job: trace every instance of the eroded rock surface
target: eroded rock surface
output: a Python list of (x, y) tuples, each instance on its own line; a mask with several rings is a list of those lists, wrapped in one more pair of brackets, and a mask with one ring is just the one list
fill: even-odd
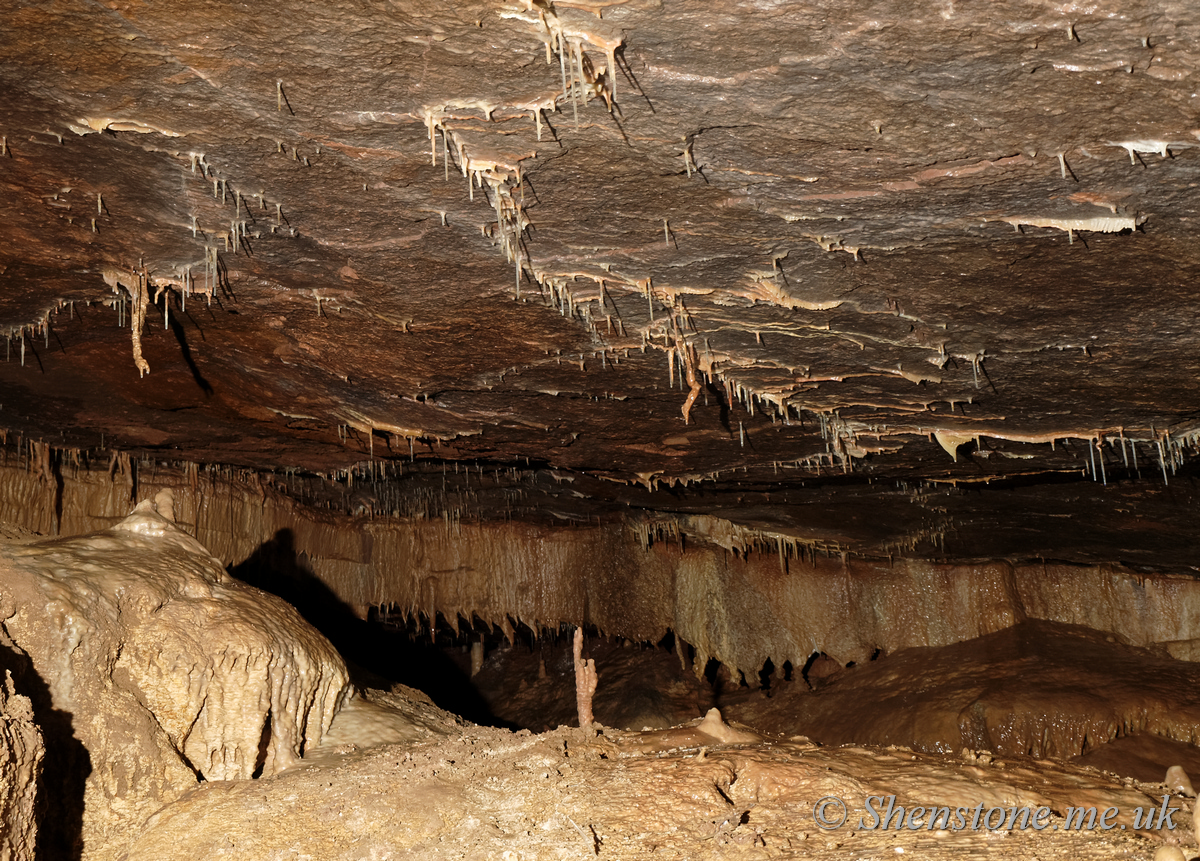
[[(1027, 620), (1008, 629), (943, 647), (906, 649), (845, 671), (812, 692), (797, 678), (790, 684), (775, 682), (770, 699), (756, 699), (729, 713), (780, 732), (801, 732), (824, 743), (901, 744), (928, 751), (990, 750), (1003, 756), (1026, 755), (1066, 759), (1093, 751), (1125, 736), (1159, 736), (1194, 746), (1200, 739), (1200, 666), (1120, 643), (1115, 636), (1076, 626)], [(1178, 753), (1167, 752), (1155, 768), (1135, 773), (1159, 781)], [(1099, 754), (1083, 762), (1117, 763)]]
[[(304, 855), (337, 861), (367, 857), (485, 859), (562, 859), (611, 855), (627, 859), (767, 858), (831, 858), (893, 856), (901, 850), (941, 861), (1000, 849), (1007, 858), (1065, 853), (1074, 858), (1105, 858), (1149, 851), (1149, 843), (1133, 838), (1133, 811), (1161, 805), (1160, 787), (1127, 785), (1085, 769), (1026, 761), (979, 763), (913, 753), (907, 749), (819, 748), (801, 739), (725, 745), (712, 738), (673, 743), (652, 732), (660, 747), (643, 751), (643, 736), (610, 731), (588, 738), (575, 728), (538, 735), (470, 727), (453, 737), (350, 755), (335, 764), (297, 770), (259, 781), (204, 784), (155, 816), (134, 842), (129, 861), (151, 861), (171, 850), (192, 857), (234, 856), (254, 861)], [(977, 807), (1048, 806), (1048, 830), (969, 829), (858, 829), (859, 821), (871, 822), (864, 805), (868, 796), (895, 796), (898, 804)], [(1113, 830), (1066, 831), (1061, 816), (1069, 806), (1119, 807)], [(847, 825), (826, 831), (813, 822), (814, 803), (829, 794), (845, 799)], [(1190, 842), (1191, 824), (1177, 813), (1175, 825), (1151, 836), (1167, 842)]]
[[(0, 57), (0, 321), (7, 329), (0, 421), (30, 482), (5, 496), (46, 535), (109, 527), (168, 453), (186, 473), (188, 521), (224, 564), (254, 553), (307, 556), (323, 584), (361, 613), (382, 605), (415, 615), (553, 628), (565, 620), (651, 641), (669, 631), (742, 673), (825, 650), (842, 663), (901, 648), (941, 646), (1035, 617), (1089, 625), (1197, 657), (1193, 464), (1200, 439), (1196, 313), (1197, 11), (1185, 0), (1123, 4), (778, 2), (415, 0), (379, 5), (329, 0), (232, 5), (203, 0), (19, 0), (5, 9)], [(133, 567), (50, 578), (29, 571), (86, 545), (47, 545), (6, 555), (4, 613), (45, 679), (57, 738), (84, 738), (87, 749), (47, 752), (88, 777), (89, 820), (60, 819), (101, 849), (152, 803), (206, 778), (280, 770), (323, 736), (344, 678), (326, 647), (306, 642), (305, 679), (274, 657), (294, 647), (273, 604), (246, 608), (215, 562), (175, 543), (187, 575), (177, 583), (133, 545), (179, 538), (118, 530), (95, 539)], [(90, 499), (67, 489), (81, 455), (100, 465)], [(197, 462), (254, 468), (202, 488)], [(599, 832), (558, 823), (594, 852)], [(227, 606), (257, 614), (251, 627), (223, 614)], [(120, 716), (120, 734), (108, 734), (95, 715)], [(149, 610), (127, 641), (125, 615)]]
[[(279, 575), (262, 585), (310, 602), (367, 615), (371, 606), (457, 625), (480, 619), (511, 633), (514, 626), (554, 630), (562, 623), (593, 626), (606, 633), (655, 643), (671, 632), (695, 649), (700, 669), (712, 657), (752, 680), (767, 660), (802, 666), (814, 652), (826, 652), (840, 663), (865, 662), (877, 651), (948, 644), (1000, 630), (1028, 617), (1112, 632), (1134, 646), (1164, 645), (1183, 659), (1200, 632), (1200, 583), (1184, 566), (1199, 535), (1188, 481), (1161, 490), (1169, 522), (1141, 523), (1144, 538), (1178, 559), (1184, 571), (1162, 572), (1102, 563), (1093, 547), (1088, 564), (994, 558), (949, 562), (931, 551), (922, 558), (844, 553), (819, 537), (828, 524), (867, 530), (887, 513), (871, 505), (825, 507), (809, 501), (775, 505), (770, 490), (757, 495), (762, 502), (703, 515), (686, 511), (663, 495), (677, 510), (656, 514), (610, 509), (599, 523), (587, 519), (572, 482), (545, 472), (527, 472), (516, 482), (462, 474), (456, 494), (439, 490), (453, 474), (375, 481), (362, 477), (334, 487), (392, 506), (391, 514), (339, 513), (295, 498), (314, 488), (328, 494), (329, 486), (284, 476), (166, 467), (154, 461), (118, 457), (104, 462), (111, 470), (62, 462), (48, 477), (16, 466), (0, 470), (0, 501), (20, 524), (35, 531), (92, 532), (124, 516), (133, 494), (172, 489), (180, 524), (226, 564), (259, 564)], [(521, 520), (502, 521), (486, 516), (484, 504), (505, 511), (510, 499), (530, 496)], [(1089, 515), (1047, 506), (1044, 514), (1072, 534)], [(979, 513), (980, 526), (1027, 536), (1020, 524), (998, 523)], [(451, 506), (462, 503), (476, 517), (459, 519)], [(1002, 490), (1017, 507), (1029, 498)]]
[(36, 838), (41, 816), (36, 804), (42, 760), (45, 753), (41, 731), (34, 719), (33, 707), (28, 697), (18, 694), (14, 688), (11, 672), (5, 671), (4, 685), (0, 687), (0, 858), (4, 861), (32, 861), (35, 857)]
[(712, 479), (743, 469), (761, 480), (786, 464), (798, 480), (845, 472), (967, 481), (1172, 472), (1196, 441), (1194, 295), (1197, 156), (1195, 6), (1179, 0), (1070, 6), (1027, 0), (1007, 4), (771, 3), (652, 0), (586, 4), (495, 0), (368, 7), (345, 0), (227, 7), (207, 2), (74, 1), (11, 6), (2, 68), (0, 321), (9, 328), (5, 426), (81, 446), (168, 447), (196, 460), (336, 470), (369, 457), (520, 461), (524, 457), (624, 481)]
[(4, 546), (0, 552), (4, 631), (28, 654), (62, 724), (46, 741), (52, 756), (67, 757), (67, 746), (83, 743), (61, 775), (68, 784), (47, 787), (51, 813), (62, 832), (78, 834), (89, 858), (113, 857), (128, 839), (129, 829), (202, 779), (210, 781), (271, 774), (299, 761), (306, 748), (319, 744), (349, 689), (345, 666), (328, 642), (283, 601), (234, 581), (205, 549), (173, 524), (170, 493), (140, 504), (131, 515), (104, 532), (74, 538)]

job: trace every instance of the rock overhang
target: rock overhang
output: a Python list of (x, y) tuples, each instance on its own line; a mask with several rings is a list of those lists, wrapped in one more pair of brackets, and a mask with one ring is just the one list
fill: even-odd
[[(0, 320), (9, 326), (2, 424), (22, 436), (73, 447), (334, 475), (364, 462), (533, 466), (578, 475), (573, 516), (630, 506), (672, 510), (776, 505), (784, 492), (810, 510), (829, 503), (933, 535), (961, 529), (978, 542), (988, 531), (910, 500), (986, 484), (1021, 491), (975, 513), (977, 523), (1040, 515), (1044, 535), (1070, 495), (1104, 519), (1131, 506), (1161, 525), (1176, 518), (1151, 481), (1175, 480), (1196, 440), (1194, 312), (1195, 56), (1196, 17), (1185, 3), (1072, 11), (1030, 3), (980, 9), (736, 4), (699, 10), (677, 3), (528, 3), (259, 6), (230, 12), (183, 4), (25, 5), (13, 9), (5, 92)], [(1078, 530), (1062, 542), (1003, 543), (1007, 555), (1062, 551), (1084, 543)], [(1077, 477), (1119, 489), (1063, 491)], [(146, 316), (136, 351), (129, 324)]]

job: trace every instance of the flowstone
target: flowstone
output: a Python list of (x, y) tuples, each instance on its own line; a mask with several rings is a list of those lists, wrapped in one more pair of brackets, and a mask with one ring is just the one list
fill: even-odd
[(6, 671), (4, 685), (0, 686), (0, 861), (33, 861), (38, 825), (36, 797), (42, 759), (45, 753), (41, 731), (35, 722), (32, 705), (28, 697), (16, 693), (11, 673)]
[(171, 494), (166, 492), (139, 504), (130, 515), (108, 530), (80, 537), (0, 546), (0, 615), (6, 635), (27, 654), (46, 689), (47, 709), (57, 719), (46, 740), (49, 757), (58, 763), (47, 787), (48, 817), (59, 824), (60, 852), (83, 852), (88, 859), (119, 856), (131, 828), (199, 782), (267, 776), (298, 762), (307, 748), (318, 746), (350, 689), (346, 667), (334, 648), (286, 602), (232, 579), (218, 560), (174, 523)]

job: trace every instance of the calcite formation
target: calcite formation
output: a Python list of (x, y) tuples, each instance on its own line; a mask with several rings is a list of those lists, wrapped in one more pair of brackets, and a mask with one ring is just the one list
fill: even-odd
[[(1199, 632), (1170, 606), (1194, 574), (1191, 460), (1198, 437), (1195, 233), (1197, 16), (1192, 3), (1056, 5), (1029, 0), (998, 6), (749, 2), (486, 0), (365, 7), (347, 0), (249, 4), (65, 0), (8, 9), (0, 77), (0, 325), (7, 325), (0, 423), (14, 459), (34, 480), (3, 493), (35, 503), (17, 513), (44, 535), (96, 529), (164, 469), (180, 473), (195, 534), (226, 564), (286, 546), (357, 613), (384, 606), (457, 627), (476, 618), (503, 629), (590, 623), (608, 632), (655, 640), (668, 630), (742, 673), (823, 650), (839, 659), (981, 635), (1025, 616), (1092, 625), (1190, 655)], [(1153, 612), (1135, 604), (1146, 571)], [(80, 471), (94, 503), (74, 495)]]
[[(267, 566), (296, 566), (364, 618), (372, 606), (460, 629), (480, 620), (511, 636), (518, 626), (535, 631), (585, 623), (607, 633), (655, 643), (670, 632), (693, 648), (698, 671), (712, 658), (753, 680), (767, 660), (800, 666), (820, 651), (844, 665), (905, 648), (944, 645), (998, 631), (1029, 618), (1061, 622), (1113, 633), (1134, 646), (1160, 645), (1182, 660), (1200, 657), (1196, 622), (1200, 583), (1185, 571), (1148, 572), (1141, 566), (995, 558), (964, 560), (850, 554), (808, 536), (738, 523), (748, 512), (647, 517), (628, 513), (565, 526), (545, 521), (457, 520), (450, 516), (375, 517), (315, 509), (286, 494), (287, 478), (273, 484), (250, 472), (239, 481), (232, 476), (113, 461), (112, 470), (63, 467), (61, 486), (18, 468), (1, 473), (0, 500), (28, 530), (50, 532), (58, 521), (66, 532), (96, 531), (126, 510), (135, 485), (142, 494), (171, 489), (179, 523), (225, 564), (234, 565), (258, 558)], [(548, 495), (541, 500), (548, 508), (570, 504)], [(368, 482), (365, 494), (383, 489)]]
[(77, 537), (4, 546), (0, 558), (0, 615), (6, 635), (29, 655), (34, 671), (43, 682), (59, 726), (47, 739), (49, 756), (65, 762), (47, 787), (48, 816), (68, 852), (77, 841), (91, 858), (115, 857), (128, 838), (130, 828), (198, 782), (269, 775), (297, 762), (306, 749), (318, 745), (349, 690), (345, 665), (329, 643), (283, 601), (233, 580), (202, 546), (175, 526), (170, 492), (140, 503), (131, 514), (105, 531)]
[[(784, 733), (801, 732), (825, 744), (902, 744), (926, 751), (988, 750), (1000, 756), (1028, 756), (1064, 760), (1097, 750), (1118, 739), (1151, 736), (1180, 743), (1179, 748), (1195, 750), (1200, 719), (1200, 666), (1170, 658), (1160, 651), (1131, 647), (1114, 636), (1078, 626), (1030, 620), (985, 636), (937, 648), (920, 647), (902, 650), (842, 672), (813, 691), (800, 679), (774, 682), (770, 698), (729, 712), (739, 720)], [(1192, 795), (1186, 775), (1171, 774), (1167, 782), (1173, 792)], [(1152, 776), (1160, 781), (1171, 763), (1168, 759)]]
[[(407, 616), (426, 630), (536, 632), (581, 625), (646, 642), (672, 634), (699, 674), (715, 659), (736, 679), (821, 654), (837, 665), (981, 637), (1029, 620), (1081, 625), (1177, 658), (1200, 659), (1195, 457), (1200, 445), (1197, 212), (1200, 15), (1188, 0), (987, 3), (734, 0), (395, 0), (295, 0), (234, 5), (205, 0), (14, 0), (0, 14), (0, 387), (0, 521), (53, 540), (7, 546), (0, 556), (0, 619), (35, 671), (13, 674), (46, 735), (45, 779), (59, 854), (114, 855), (153, 809), (188, 792), (188, 804), (251, 810), (252, 776), (281, 785), (301, 755), (320, 745), (349, 689), (342, 659), (291, 610), (235, 581), (264, 571), (358, 615)], [(683, 802), (696, 840), (768, 850), (721, 792), (755, 785), (740, 766), (697, 762), (703, 801)], [(640, 795), (618, 796), (591, 821), (543, 818), (549, 852), (613, 849)], [(160, 856), (179, 831), (183, 807), (162, 815), (138, 851)], [(405, 833), (409, 848), (424, 853), (459, 808), (440, 823), (426, 810)], [(365, 699), (353, 699), (342, 726), (388, 724)], [(669, 810), (649, 841), (691, 858), (696, 847), (671, 841)], [(206, 832), (177, 845), (198, 856), (229, 849)], [(274, 828), (261, 851), (286, 851), (289, 834)], [(274, 795), (263, 819), (292, 812)]]
[(32, 704), (28, 697), (18, 694), (14, 688), (11, 672), (6, 670), (4, 684), (0, 689), (0, 858), (4, 861), (33, 861), (40, 816), (36, 804), (42, 760), (45, 754), (41, 730), (35, 722)]
[[(432, 740), (403, 749), (381, 747), (324, 767), (300, 769), (260, 781), (205, 784), (159, 813), (133, 841), (129, 861), (150, 861), (173, 851), (189, 857), (218, 857), (223, 853), (258, 859), (308, 855), (334, 861), (375, 856), (525, 859), (529, 861), (611, 855), (631, 859), (807, 858), (840, 859), (854, 852), (876, 857), (906, 854), (942, 861), (997, 848), (1005, 857), (1059, 854), (1086, 859), (1148, 854), (1149, 841), (1135, 838), (1134, 810), (1160, 809), (1161, 786), (1125, 784), (1082, 768), (1047, 763), (972, 760), (916, 754), (904, 749), (820, 748), (800, 738), (729, 744), (700, 733), (663, 735), (606, 731), (599, 736), (568, 727), (538, 735), (471, 727), (451, 737)], [(859, 828), (871, 820), (864, 803), (872, 795), (881, 809), (889, 796), (906, 810), (924, 805), (919, 827)], [(993, 810), (992, 825), (1008, 819), (1012, 808), (1046, 809), (1044, 829), (970, 826), (975, 808)], [(1176, 797), (1171, 827), (1135, 830), (1157, 842), (1190, 843), (1189, 800)], [(1110, 816), (1111, 830), (1067, 828), (1063, 817), (1068, 808), (1089, 806), (1120, 811)], [(825, 830), (814, 821), (814, 805), (831, 796), (846, 801), (846, 825)], [(963, 829), (924, 827), (933, 804), (967, 810)]]
[(174, 448), (195, 460), (333, 470), (368, 457), (548, 463), (625, 482), (730, 481), (734, 470), (812, 479), (831, 471), (976, 482), (1084, 473), (1097, 479), (1176, 470), (1196, 443), (1191, 281), (1198, 263), (1194, 249), (1196, 15), (1191, 3), (935, 5), (724, 3), (700, 9), (681, 0), (404, 2), (370, 9), (346, 0), (225, 7), (188, 2), (74, 1), (52, 5), (18, 2), (6, 14), (0, 151), (1, 321), (7, 328), (5, 427), (83, 447)]

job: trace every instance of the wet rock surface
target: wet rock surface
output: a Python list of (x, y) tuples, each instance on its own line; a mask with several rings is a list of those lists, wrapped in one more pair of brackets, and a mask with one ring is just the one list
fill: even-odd
[[(450, 468), (397, 479), (352, 475), (342, 482), (114, 457), (98, 463), (65, 459), (42, 468), (38, 457), (21, 454), (0, 471), (0, 501), (20, 526), (33, 532), (75, 534), (103, 529), (125, 516), (135, 497), (171, 490), (179, 523), (245, 582), (285, 596), (318, 623), (350, 631), (344, 650), (369, 653), (369, 642), (352, 643), (372, 613), (429, 621), (460, 631), (478, 620), (509, 636), (519, 627), (538, 632), (586, 624), (607, 635), (654, 643), (671, 634), (688, 645), (702, 670), (711, 658), (752, 680), (767, 661), (802, 667), (814, 652), (825, 652), (843, 665), (904, 648), (946, 645), (1001, 630), (1027, 618), (1054, 621), (1106, 631), (1137, 647), (1161, 647), (1182, 660), (1195, 657), (1200, 584), (1191, 574), (1108, 564), (1072, 565), (1040, 559), (1014, 563), (1002, 558), (957, 560), (852, 553), (822, 540), (819, 530), (795, 534), (765, 517), (770, 508), (721, 509), (718, 513), (612, 511), (598, 522), (587, 517), (574, 482), (548, 471), (460, 473), (452, 490)], [(524, 515), (505, 523), (487, 515), (489, 504)], [(1172, 510), (1181, 526), (1194, 529), (1197, 522), (1183, 505)], [(1169, 540), (1187, 557), (1187, 531)], [(1162, 536), (1161, 524), (1146, 524), (1146, 536)], [(1182, 495), (1178, 481), (1168, 493), (1177, 501)], [(830, 523), (846, 508), (820, 515)]]
[[(669, 631), (734, 676), (825, 651), (838, 666), (905, 649), (944, 649), (1030, 619), (1091, 626), (1158, 655), (1137, 657), (1094, 639), (1053, 647), (1056, 663), (1030, 668), (1011, 652), (992, 692), (944, 689), (912, 714), (983, 703), (970, 747), (1011, 710), (1037, 719), (1000, 737), (1024, 750), (1056, 712), (1047, 695), (1010, 696), (1029, 675), (1076, 672), (1075, 652), (1136, 668), (1104, 679), (1105, 701), (1064, 709), (1063, 756), (1084, 735), (1181, 728), (1194, 704), (1172, 687), (1142, 715), (1136, 666), (1163, 673), (1200, 655), (1196, 615), (1196, 345), (1197, 15), (1189, 2), (1096, 5), (704, 2), (685, 0), (229, 4), (175, 0), (27, 1), (4, 10), (0, 71), (0, 429), (4, 535), (74, 535), (112, 528), (148, 490), (175, 490), (182, 529), (213, 552), (182, 584), (43, 592), (28, 544), (3, 567), (5, 630), (29, 654), (43, 687), (25, 687), (48, 742), (44, 781), (64, 800), (48, 853), (108, 853), (131, 838), (142, 857), (368, 853), (557, 857), (619, 849), (622, 856), (843, 855), (852, 840), (795, 826), (818, 792), (896, 791), (914, 799), (1138, 805), (1160, 792), (1068, 765), (1005, 766), (878, 748), (829, 752), (786, 738), (736, 753), (621, 745), (622, 735), (538, 737), (463, 727), (400, 694), (355, 697), (336, 721), (346, 671), (325, 640), (283, 632), (260, 650), (207, 594), (245, 594), (222, 568), (232, 564), (360, 618), (379, 608), (435, 622), (544, 630), (571, 623), (654, 643)], [(1128, 833), (1047, 834), (866, 837), (864, 853), (908, 848), (930, 857), (1064, 851), (1083, 858), (1144, 851)], [(204, 683), (229, 682), (229, 696), (207, 698), (175, 662), (206, 629), (223, 645), (203, 652)], [(664, 724), (699, 694), (655, 685), (660, 701), (608, 719)], [(163, 609), (121, 650), (109, 622), (131, 601)], [(325, 669), (301, 683), (266, 655), (299, 648)], [(837, 725), (843, 676), (805, 697)], [(118, 721), (74, 734), (79, 699)], [(235, 603), (268, 632), (294, 612)], [(102, 619), (58, 662), (79, 619)], [(303, 701), (310, 723), (275, 725)], [(570, 700), (542, 690), (548, 719)]]
[[(931, 858), (1066, 851), (1085, 858), (1149, 851), (1145, 839), (1186, 844), (1191, 833), (1147, 823), (1148, 810), (1192, 803), (1170, 798), (1162, 767), (1151, 781), (1120, 778), (1090, 767), (967, 748), (955, 755), (920, 752), (905, 744), (819, 747), (803, 735), (775, 733), (781, 707), (803, 717), (807, 702), (789, 703), (782, 686), (730, 697), (736, 681), (724, 669), (724, 687), (708, 689), (673, 655), (594, 638), (585, 652), (600, 668), (595, 715), (656, 728), (642, 732), (562, 728), (538, 735), (474, 726), (435, 707), (428, 697), (402, 686), (349, 691), (343, 666), (328, 644), (283, 603), (234, 582), (205, 550), (173, 523), (174, 497), (164, 491), (106, 532), (54, 541), (22, 539), (5, 544), (4, 631), (29, 652), (28, 680), (44, 683), (34, 703), (47, 727), (47, 784), (56, 792), (55, 823), (39, 858), (236, 857), (261, 860), (297, 854), (337, 859), (369, 857), (556, 858), (609, 852), (625, 857), (843, 857), (846, 850), (919, 852)], [(1023, 723), (1092, 728), (1096, 720), (1134, 722), (1127, 678), (1134, 672), (1174, 687), (1175, 700), (1159, 703), (1145, 689), (1143, 730), (1168, 732), (1187, 721), (1187, 664), (1114, 644), (1098, 633), (1026, 625), (992, 637), (1014, 639), (1023, 659), (1049, 642), (1060, 663), (1022, 662), (1025, 696), (1010, 709)], [(538, 653), (498, 649), (478, 677), (522, 719), (558, 720), (573, 691), (565, 640)], [(995, 825), (871, 829), (872, 816), (890, 799), (904, 806), (938, 806), (996, 819)], [(908, 705), (933, 723), (952, 695), (922, 688), (922, 675), (902, 653), (860, 670), (864, 681), (874, 666), (899, 668), (890, 682), (918, 692)], [(1056, 683), (1055, 672), (1078, 672), (1082, 657), (1111, 671), (1090, 676), (1094, 715), (1086, 718), (1043, 692)], [(919, 666), (959, 663), (965, 676), (974, 669), (958, 652), (1006, 653), (975, 642), (924, 651)], [(847, 803), (848, 829), (822, 829), (812, 818), (815, 803), (831, 794)], [(834, 706), (846, 723), (870, 724), (864, 694), (886, 704), (886, 691), (866, 684), (853, 705)], [(1044, 808), (1043, 830), (1001, 826), (1011, 807)], [(1067, 826), (1073, 809), (1095, 806), (1112, 829)], [(843, 679), (831, 677), (808, 701), (830, 703)], [(186, 734), (177, 731), (201, 687), (205, 700)], [(255, 650), (272, 656), (266, 677), (256, 672)], [(1002, 686), (1005, 662), (979, 669)], [(547, 677), (531, 683), (521, 677), (545, 660)], [(1192, 762), (1173, 749), (1170, 764)], [(724, 714), (708, 704), (729, 700)], [(926, 738), (914, 729), (912, 746)]]
[[(1049, 481), (1174, 476), (1195, 442), (1194, 241), (1196, 15), (1188, 2), (1078, 8), (1023, 2), (997, 7), (820, 4), (633, 2), (581, 6), (536, 2), (402, 3), (375, 10), (348, 3), (245, 6), (117, 1), (16, 4), (6, 16), (0, 206), (0, 324), (8, 326), (2, 425), (72, 446), (164, 451), (196, 461), (336, 472), (367, 458), (545, 465), (625, 482), (709, 481), (708, 488), (829, 485), (830, 473), (874, 481), (1038, 484), (1046, 505), (1062, 505)], [(1021, 536), (1040, 529), (1055, 554), (1090, 544), (1031, 524), (1027, 508), (986, 493), (978, 511), (922, 503), (921, 519), (943, 520), (968, 553), (978, 541), (1013, 549), (984, 524), (1016, 518)], [(1161, 522), (1146, 489), (1096, 498), (1099, 513), (1125, 507)], [(857, 489), (848, 498), (874, 497), (887, 522), (908, 520), (908, 500)], [(647, 500), (619, 483), (584, 495), (635, 506)], [(1145, 536), (1107, 556), (1154, 552)], [(878, 545), (889, 543), (873, 518), (860, 528)]]

